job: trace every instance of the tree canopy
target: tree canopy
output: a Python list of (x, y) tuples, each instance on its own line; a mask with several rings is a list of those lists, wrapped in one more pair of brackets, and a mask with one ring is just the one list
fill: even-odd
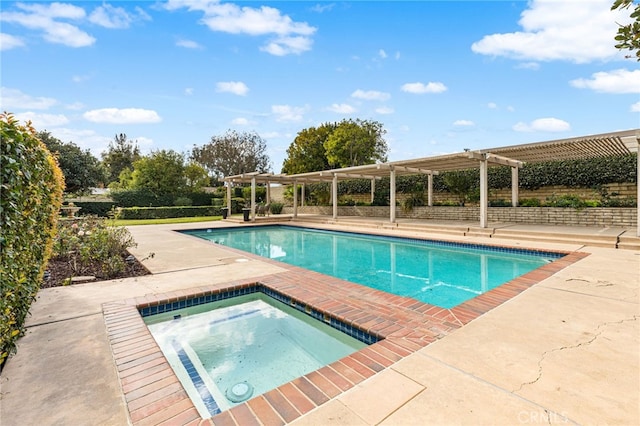
[(617, 41), (616, 48), (623, 50), (635, 51), (635, 55), (638, 61), (640, 61), (640, 2), (632, 0), (615, 0), (611, 9), (611, 10), (624, 9), (630, 9), (635, 2), (635, 6), (630, 15), (635, 20), (628, 24), (619, 26), (615, 39)]
[(161, 150), (152, 152), (149, 156), (142, 157), (133, 164), (133, 171), (128, 189), (139, 189), (144, 188), (150, 190), (156, 195), (174, 194), (178, 193), (185, 188), (184, 159), (183, 155), (172, 150)]
[(388, 147), (383, 136), (386, 132), (381, 123), (375, 121), (356, 119), (345, 119), (338, 123), (325, 123), (317, 128), (313, 127), (300, 131), (287, 150), (288, 157), (283, 162), (283, 172), (289, 174), (310, 172), (335, 168), (341, 168), (387, 161), (387, 155)]
[(222, 177), (257, 171), (264, 173), (270, 171), (270, 160), (266, 152), (266, 142), (255, 132), (244, 132), (240, 133), (230, 130), (223, 135), (211, 137), (210, 142), (200, 147), (196, 146), (192, 149), (191, 159), (205, 168), (214, 177)]
[(324, 143), (327, 159), (330, 165), (338, 168), (349, 167), (387, 161), (387, 154), (388, 148), (383, 136), (386, 132), (383, 128), (382, 124), (376, 121), (362, 120), (359, 119), (355, 120), (342, 120)]
[(37, 136), (46, 146), (49, 151), (58, 159), (59, 166), (63, 173), (65, 182), (65, 191), (72, 193), (81, 193), (86, 192), (104, 182), (106, 177), (105, 172), (98, 159), (93, 156), (88, 149), (84, 151), (78, 146), (72, 142), (65, 143), (54, 137), (48, 131), (39, 131)]
[(283, 161), (282, 173), (293, 174), (330, 169), (330, 165), (326, 155), (324, 144), (332, 133), (337, 128), (337, 123), (325, 123), (317, 127), (310, 127), (299, 132), (296, 137), (287, 150), (288, 157)]
[(115, 134), (114, 140), (109, 143), (107, 151), (102, 154), (102, 158), (103, 164), (106, 169), (108, 174), (107, 178), (108, 182), (113, 182), (118, 181), (121, 173), (126, 169), (133, 170), (133, 163), (141, 158), (140, 152), (136, 142), (129, 140), (125, 133)]

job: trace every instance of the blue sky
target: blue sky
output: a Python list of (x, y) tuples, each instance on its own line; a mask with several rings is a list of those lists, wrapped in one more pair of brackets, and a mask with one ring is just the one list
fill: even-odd
[(640, 127), (640, 66), (613, 47), (617, 23), (629, 22), (629, 11), (610, 12), (612, 0), (452, 1), (298, 1), (270, 2), (205, 0), (12, 2), (0, 1), (0, 109), (14, 113), (21, 121), (31, 120), (37, 130), (47, 130), (61, 140), (88, 149), (98, 158), (117, 133), (126, 133), (146, 153), (163, 148), (185, 153), (230, 130), (256, 132), (266, 141), (273, 171), (279, 173), (288, 148), (299, 130), (351, 117), (383, 122), (391, 161), (476, 149), (588, 135)]

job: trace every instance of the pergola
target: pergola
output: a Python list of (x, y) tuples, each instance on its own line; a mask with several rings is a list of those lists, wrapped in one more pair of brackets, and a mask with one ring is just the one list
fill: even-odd
[[(269, 183), (274, 182), (294, 185), (294, 212), (292, 216), (297, 217), (297, 185), (314, 182), (332, 182), (333, 219), (337, 219), (338, 205), (337, 189), (339, 179), (371, 179), (371, 193), (375, 191), (375, 181), (387, 176), (390, 178), (390, 222), (396, 222), (396, 176), (402, 175), (428, 174), (427, 203), (432, 206), (433, 176), (441, 172), (480, 168), (480, 227), (486, 228), (488, 224), (488, 194), (487, 171), (489, 167), (504, 166), (511, 168), (512, 184), (512, 206), (518, 206), (518, 171), (525, 164), (545, 161), (583, 159), (628, 154), (639, 151), (640, 141), (640, 128), (624, 131), (573, 138), (487, 149), (471, 150), (452, 154), (414, 159), (289, 175), (253, 172), (223, 178), (227, 183), (228, 207), (231, 208), (231, 184), (236, 183), (251, 183), (251, 216), (255, 220), (255, 188), (257, 183), (266, 183), (269, 192)], [(640, 213), (637, 222), (637, 235), (640, 236)], [(638, 185), (637, 198), (640, 203), (640, 185)], [(638, 175), (640, 178), (640, 155), (638, 161)]]

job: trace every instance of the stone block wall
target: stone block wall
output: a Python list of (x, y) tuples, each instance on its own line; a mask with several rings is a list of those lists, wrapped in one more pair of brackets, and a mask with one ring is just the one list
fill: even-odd
[[(589, 208), (581, 209), (541, 207), (488, 207), (488, 221), (494, 223), (501, 222), (531, 224), (608, 227), (637, 227), (637, 208)], [(433, 207), (417, 207), (407, 213), (397, 206), (396, 217), (433, 220), (479, 221), (480, 207), (460, 207), (437, 206)], [(389, 207), (369, 206), (338, 206), (338, 216), (380, 217), (389, 218)], [(309, 214), (332, 215), (333, 210), (331, 206), (304, 206), (298, 208), (298, 214)], [(293, 207), (288, 206), (283, 209), (284, 214), (293, 214)]]

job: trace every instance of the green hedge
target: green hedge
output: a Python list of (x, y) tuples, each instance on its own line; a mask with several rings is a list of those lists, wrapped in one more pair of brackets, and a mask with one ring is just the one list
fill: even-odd
[(1, 175), (0, 196), (0, 250), (2, 254), (0, 262), (0, 368), (5, 365), (6, 359), (16, 351), (15, 341), (24, 333), (24, 321), (39, 289), (48, 260), (51, 254), (62, 197), (64, 182), (64, 177), (55, 159), (37, 137), (34, 128), (21, 126), (10, 114), (0, 114), (0, 171)]
[(117, 205), (113, 202), (101, 201), (79, 201), (74, 203), (76, 207), (80, 207), (81, 209), (78, 213), (79, 216), (89, 216), (87, 215), (102, 217), (108, 217), (110, 212)]
[(147, 189), (137, 189), (133, 190), (121, 190), (111, 191), (110, 195), (114, 203), (119, 207), (155, 207), (170, 206), (174, 205), (176, 199), (181, 198), (189, 198), (194, 206), (208, 206), (212, 204), (213, 194), (202, 192), (194, 192), (196, 193), (187, 192), (175, 194), (170, 194), (159, 196)]
[(222, 216), (221, 206), (178, 206), (180, 207), (140, 207), (118, 208), (118, 219), (134, 220), (139, 219), (160, 219), (171, 218), (192, 217), (215, 216)]

